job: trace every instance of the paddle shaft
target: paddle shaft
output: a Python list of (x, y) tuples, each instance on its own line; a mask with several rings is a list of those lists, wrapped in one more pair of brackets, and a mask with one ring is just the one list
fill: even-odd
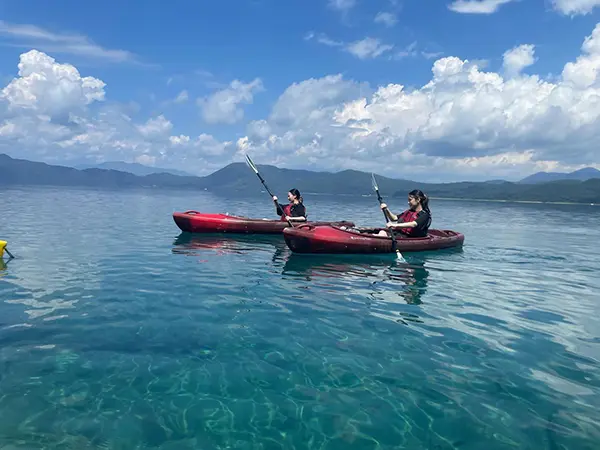
[[(257, 167), (256, 167), (248, 156), (247, 157), (248, 161), (251, 162), (251, 167), (256, 174), (263, 185), (271, 197), (272, 199), (274, 196), (268, 187), (265, 181), (260, 174)], [(275, 202), (279, 209), (285, 213), (283, 207), (278, 203), (280, 202), (276, 201)], [(288, 219), (286, 219), (291, 228), (293, 226), (292, 222)]]
[[(392, 249), (398, 253), (397, 248), (397, 242), (392, 228), (389, 229), (392, 242)], [(379, 190), (377, 185), (375, 182), (374, 177), (373, 175), (373, 180), (374, 186), (380, 206), (383, 202), (383, 200), (379, 192)], [(387, 214), (385, 210), (382, 210), (386, 223), (391, 219)]]

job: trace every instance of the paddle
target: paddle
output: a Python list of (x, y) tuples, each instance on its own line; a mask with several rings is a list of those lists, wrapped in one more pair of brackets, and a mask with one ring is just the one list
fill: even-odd
[[(389, 229), (392, 241), (392, 248), (396, 253), (399, 260), (403, 257), (397, 248), (397, 242), (392, 228)], [(379, 189), (374, 175), (372, 172), (372, 185), (377, 195), (378, 200), (381, 206), (383, 202), (382, 198), (379, 192)], [(386, 223), (391, 219), (387, 215), (385, 210), (382, 210)]]
[[(252, 170), (254, 171), (265, 188), (272, 198), (274, 196), (266, 184), (265, 180), (263, 179), (258, 170), (258, 169), (249, 156), (247, 154), (245, 155), (247, 163)], [(293, 225), (289, 219), (287, 219), (288, 224), (289, 224), (291, 228)], [(283, 212), (283, 206), (282, 208), (278, 201), (276, 201), (277, 204), (281, 209)]]

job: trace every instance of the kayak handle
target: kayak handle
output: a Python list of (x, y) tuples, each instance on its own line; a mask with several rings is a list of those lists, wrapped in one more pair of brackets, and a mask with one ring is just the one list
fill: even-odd
[(307, 223), (303, 224), (302, 224), (296, 227), (298, 229), (306, 229), (311, 230), (315, 228), (315, 226), (311, 224), (305, 224)]
[(184, 214), (201, 214), (197, 211), (193, 210), (187, 210), (189, 211), (185, 211)]

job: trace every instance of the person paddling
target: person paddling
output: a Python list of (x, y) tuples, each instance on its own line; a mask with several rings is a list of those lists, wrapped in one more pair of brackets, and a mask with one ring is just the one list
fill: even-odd
[[(428, 197), (420, 190), (413, 190), (408, 195), (408, 202), (409, 208), (401, 214), (397, 216), (390, 211), (385, 203), (381, 203), (380, 207), (384, 212), (390, 221), (386, 224), (387, 228), (397, 230), (405, 236), (410, 237), (426, 237), (432, 220), (431, 213), (428, 205), (429, 201)], [(387, 235), (387, 231), (383, 230), (378, 234), (383, 235)]]
[(293, 188), (288, 193), (288, 199), (290, 203), (282, 207), (278, 202), (277, 196), (272, 197), (276, 207), (276, 213), (281, 216), (282, 222), (287, 220), (297, 222), (303, 222), (307, 220), (306, 208), (303, 203), (303, 199), (298, 189)]

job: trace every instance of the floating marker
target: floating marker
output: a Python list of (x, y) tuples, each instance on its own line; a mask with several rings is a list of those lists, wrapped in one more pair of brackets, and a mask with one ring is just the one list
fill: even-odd
[(10, 258), (14, 258), (14, 257), (7, 248), (6, 249), (8, 243), (6, 241), (0, 240), (0, 258), (2, 257), (5, 251), (9, 256)]

